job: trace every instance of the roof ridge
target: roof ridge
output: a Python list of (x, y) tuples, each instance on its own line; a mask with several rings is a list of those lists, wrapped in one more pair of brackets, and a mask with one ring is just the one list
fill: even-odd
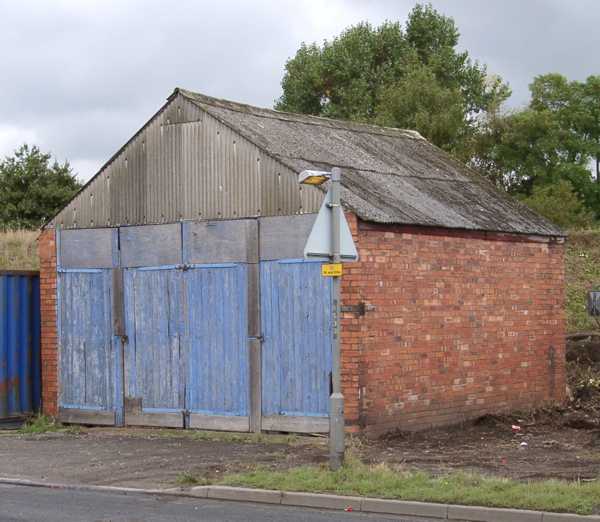
[(181, 94), (190, 101), (242, 113), (251, 114), (260, 117), (328, 127), (333, 128), (350, 130), (363, 133), (420, 140), (425, 140), (418, 131), (377, 125), (312, 115), (288, 112), (255, 106), (248, 104), (214, 97), (177, 87), (172, 95)]

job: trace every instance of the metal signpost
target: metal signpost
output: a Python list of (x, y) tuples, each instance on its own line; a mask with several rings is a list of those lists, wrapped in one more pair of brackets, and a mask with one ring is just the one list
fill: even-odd
[(328, 258), (332, 263), (323, 265), (321, 274), (325, 277), (332, 277), (333, 297), (332, 315), (333, 331), (332, 362), (332, 393), (330, 397), (329, 417), (330, 421), (329, 446), (330, 452), (330, 468), (335, 471), (343, 464), (345, 448), (344, 409), (344, 399), (341, 387), (340, 314), (342, 259), (357, 261), (358, 255), (350, 231), (341, 207), (340, 188), (341, 170), (336, 167), (331, 172), (313, 171), (304, 171), (300, 174), (299, 183), (319, 185), (330, 179), (331, 185), (309, 237), (304, 252), (305, 259)]

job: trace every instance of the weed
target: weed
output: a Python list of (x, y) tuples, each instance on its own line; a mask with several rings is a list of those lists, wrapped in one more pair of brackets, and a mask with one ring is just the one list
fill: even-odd
[(199, 477), (188, 471), (179, 473), (176, 479), (176, 484), (183, 487), (188, 487), (192, 486), (205, 485), (209, 483), (205, 478)]
[(66, 433), (72, 435), (78, 435), (82, 432), (82, 427), (78, 425), (63, 425), (54, 418), (43, 415), (39, 415), (29, 418), (24, 425), (16, 432), (20, 434), (40, 434), (50, 432), (57, 432)]
[(49, 432), (56, 432), (64, 429), (62, 425), (53, 418), (42, 415), (37, 415), (27, 420), (27, 421), (18, 431), (23, 434), (37, 434)]

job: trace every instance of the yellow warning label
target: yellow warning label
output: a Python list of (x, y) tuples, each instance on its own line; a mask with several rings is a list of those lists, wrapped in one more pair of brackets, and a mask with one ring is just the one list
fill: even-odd
[(335, 263), (331, 264), (322, 264), (322, 277), (341, 277), (343, 271), (342, 267), (342, 263)]

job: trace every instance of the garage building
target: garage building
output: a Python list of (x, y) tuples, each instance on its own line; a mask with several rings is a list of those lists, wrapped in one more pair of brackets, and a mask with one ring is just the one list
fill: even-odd
[(347, 429), (372, 435), (454, 423), (489, 412), (531, 407), (563, 400), (565, 393), (564, 332), (564, 233), (413, 132), (262, 109), (176, 89), (164, 105), (100, 170), (61, 212), (45, 226), (40, 237), (43, 410), (66, 421), (105, 425), (143, 425), (247, 431), (327, 432), (331, 361), (331, 280), (321, 276), (320, 262), (303, 260), (303, 247), (325, 194), (321, 188), (297, 184), (301, 170), (342, 168), (342, 202), (361, 259), (345, 266), (342, 282), (342, 379)]

